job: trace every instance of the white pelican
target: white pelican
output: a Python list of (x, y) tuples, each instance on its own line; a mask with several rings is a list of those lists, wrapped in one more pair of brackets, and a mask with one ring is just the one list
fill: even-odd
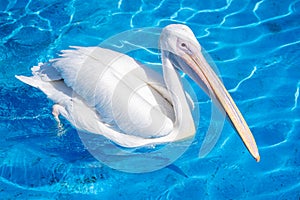
[(15, 76), (21, 81), (43, 91), (55, 104), (52, 112), (55, 118), (59, 122), (59, 114), (66, 118), (73, 126), (80, 130), (102, 135), (121, 146), (126, 147), (138, 147), (146, 145), (164, 143), (182, 140), (193, 137), (196, 131), (190, 108), (188, 95), (183, 89), (177, 69), (181, 70), (187, 74), (211, 96), (215, 98), (219, 107), (225, 111), (228, 117), (250, 153), (258, 162), (260, 158), (256, 143), (250, 130), (243, 117), (229, 94), (220, 80), (205, 59), (201, 52), (201, 47), (190, 28), (184, 25), (175, 24), (165, 27), (162, 31), (159, 42), (161, 51), (163, 76), (149, 69), (125, 54), (99, 47), (73, 47), (73, 49), (63, 51), (60, 57), (32, 68), (33, 77)]

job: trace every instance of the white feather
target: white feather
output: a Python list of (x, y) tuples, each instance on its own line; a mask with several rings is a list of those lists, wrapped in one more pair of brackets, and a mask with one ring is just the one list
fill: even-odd
[[(101, 123), (123, 133), (144, 138), (148, 138), (159, 137), (167, 135), (172, 131), (175, 117), (169, 94), (165, 87), (162, 77), (157, 73), (136, 62), (135, 60), (124, 54), (97, 47), (76, 47), (76, 49), (63, 51), (61, 57), (50, 61), (51, 63), (41, 64), (32, 68), (33, 77), (16, 76), (17, 78), (26, 83), (42, 90), (49, 98), (63, 107), (62, 113), (68, 112), (73, 118), (80, 117), (78, 113), (82, 116), (80, 112), (71, 114), (74, 104), (74, 96), (81, 101), (97, 116), (97, 120)], [(71, 119), (66, 114), (62, 114), (73, 123), (81, 124), (87, 130), (89, 129), (78, 119)]]

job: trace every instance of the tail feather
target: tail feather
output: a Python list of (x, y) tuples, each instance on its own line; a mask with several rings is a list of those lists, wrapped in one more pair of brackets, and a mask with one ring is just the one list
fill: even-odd
[(14, 76), (19, 80), (31, 86), (39, 89), (47, 95), (47, 97), (56, 103), (60, 104), (66, 107), (72, 97), (73, 93), (72, 89), (68, 87), (64, 84), (63, 80), (55, 81), (46, 81), (42, 80), (39, 76), (33, 76), (29, 77), (25, 76), (16, 76), (18, 75)]
[(42, 81), (35, 76), (29, 77), (20, 75), (19, 77), (19, 75), (15, 75), (16, 78), (21, 81), (33, 87), (38, 88), (39, 88), (39, 85), (41, 82)]

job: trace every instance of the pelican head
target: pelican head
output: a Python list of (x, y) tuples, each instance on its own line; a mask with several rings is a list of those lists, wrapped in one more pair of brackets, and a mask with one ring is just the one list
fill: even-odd
[(201, 52), (201, 47), (193, 33), (191, 29), (188, 27), (184, 25), (178, 24), (173, 24), (168, 26), (163, 29), (160, 38), (160, 47), (161, 49), (175, 54), (179, 56), (182, 56), (186, 54), (191, 54), (194, 52)]
[(173, 24), (163, 28), (160, 38), (160, 46), (162, 53), (162, 59), (169, 59), (175, 68), (179, 69), (189, 75), (212, 99), (215, 104), (226, 113), (233, 126), (243, 141), (248, 150), (258, 162), (260, 159), (256, 143), (250, 130), (247, 124), (233, 100), (221, 81), (201, 53), (201, 47), (195, 36), (190, 28), (184, 25), (178, 24)]

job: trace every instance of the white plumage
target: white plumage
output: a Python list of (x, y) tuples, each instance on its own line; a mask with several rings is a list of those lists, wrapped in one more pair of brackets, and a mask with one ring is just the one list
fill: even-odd
[[(111, 50), (98, 47), (73, 47), (72, 50), (63, 50), (60, 58), (52, 60), (48, 63), (39, 65), (32, 68), (33, 77), (15, 76), (20, 80), (43, 91), (50, 99), (57, 104), (53, 107), (68, 120), (78, 129), (98, 134), (101, 134), (122, 146), (129, 147), (134, 147), (146, 145), (173, 141), (178, 133), (171, 134), (175, 118), (174, 112), (169, 93), (165, 86), (163, 78), (160, 74), (140, 64), (130, 57), (126, 55)], [(190, 123), (191, 132), (189, 136), (193, 136), (194, 128), (193, 123)], [(157, 120), (156, 124), (153, 120)]]
[(72, 49), (62, 51), (60, 57), (43, 64), (33, 67), (31, 77), (15, 76), (20, 80), (27, 84), (40, 89), (54, 102), (53, 111), (55, 118), (59, 122), (58, 114), (62, 115), (74, 126), (80, 130), (102, 135), (123, 147), (136, 147), (153, 144), (163, 143), (186, 139), (194, 136), (195, 132), (194, 120), (191, 113), (192, 104), (188, 95), (183, 88), (177, 70), (179, 69), (185, 72), (201, 86), (214, 97), (225, 111), (250, 152), (259, 161), (259, 156), (255, 141), (245, 121), (228, 93), (201, 53), (201, 47), (190, 29), (183, 25), (170, 25), (163, 29), (160, 40), (160, 47), (162, 51), (162, 66), (163, 76), (139, 63), (127, 55), (111, 50), (98, 47), (72, 47)]

